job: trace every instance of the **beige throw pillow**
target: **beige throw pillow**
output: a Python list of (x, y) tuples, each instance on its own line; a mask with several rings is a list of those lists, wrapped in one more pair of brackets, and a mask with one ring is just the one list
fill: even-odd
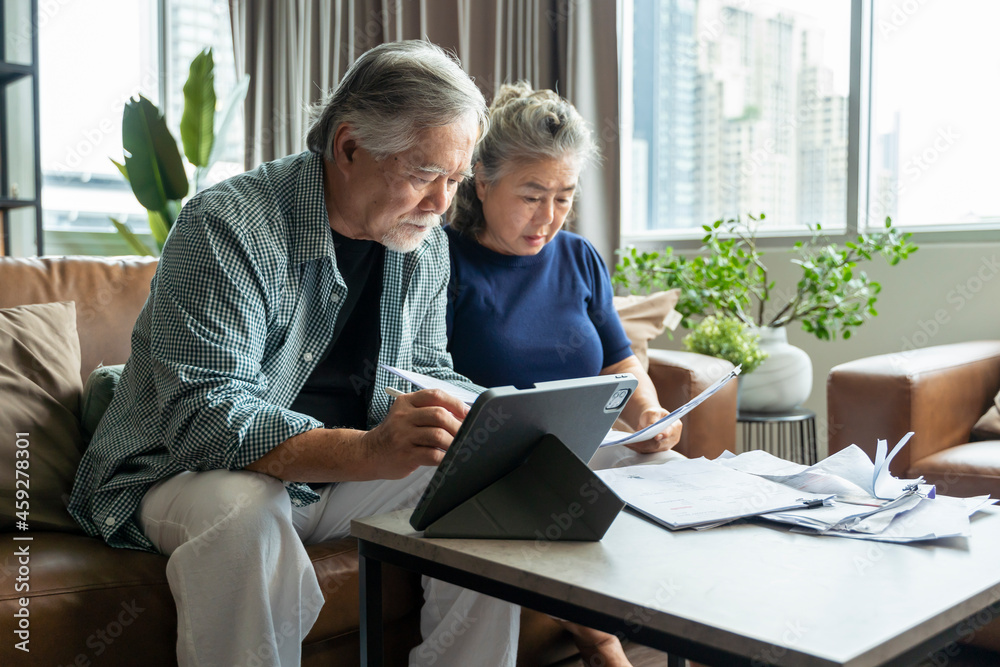
[(977, 422), (973, 428), (972, 435), (975, 440), (1000, 440), (1000, 391), (994, 398), (994, 403), (989, 409)]
[(29, 530), (81, 531), (65, 508), (80, 459), (82, 443), (79, 415), (82, 386), (80, 375), (81, 355), (76, 323), (75, 305), (71, 302), (19, 306), (0, 310), (0, 394), (3, 398), (3, 408), (0, 412), (0, 530), (21, 532), (20, 521), (25, 520)]
[(644, 370), (648, 370), (648, 360), (647, 351), (649, 342), (661, 334), (667, 328), (674, 330), (680, 322), (681, 316), (675, 309), (680, 293), (679, 288), (645, 295), (614, 296), (613, 301), (626, 333), (632, 344), (632, 349), (642, 365)]

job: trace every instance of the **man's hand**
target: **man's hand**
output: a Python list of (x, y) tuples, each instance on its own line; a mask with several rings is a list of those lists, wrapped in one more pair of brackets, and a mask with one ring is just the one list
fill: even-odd
[[(650, 439), (625, 445), (638, 453), (647, 454), (670, 450), (678, 444), (682, 430), (682, 423), (678, 421), (670, 425), (666, 430)], [(641, 413), (636, 425), (636, 431), (646, 427), (665, 417), (670, 412), (659, 407), (645, 410)]]
[(371, 479), (399, 479), (405, 477), (421, 466), (435, 466), (440, 463), (451, 444), (469, 410), (466, 404), (440, 390), (429, 389), (403, 395), (395, 400), (383, 422), (363, 436), (360, 443), (371, 467)]
[(272, 449), (259, 459), (246, 466), (247, 470), (264, 473), (285, 481), (320, 482), (361, 481), (379, 479), (401, 479), (420, 467), (439, 464), (469, 410), (465, 404), (439, 390), (425, 390), (400, 396), (391, 407), (385, 420), (370, 432), (344, 428), (316, 428), (291, 437)]

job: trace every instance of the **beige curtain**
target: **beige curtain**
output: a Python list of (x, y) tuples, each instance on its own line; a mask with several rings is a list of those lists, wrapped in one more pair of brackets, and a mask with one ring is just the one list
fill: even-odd
[(252, 76), (245, 108), (246, 168), (304, 149), (304, 136), (308, 126), (308, 108), (333, 88), (356, 57), (369, 48), (385, 41), (423, 38), (455, 52), (489, 101), (501, 83), (527, 78), (535, 87), (555, 89), (573, 103), (591, 124), (604, 156), (601, 165), (583, 175), (575, 230), (591, 240), (610, 265), (616, 261), (613, 252), (618, 245), (620, 198), (619, 175), (618, 58), (616, 1), (606, 0), (230, 0), (238, 72)]

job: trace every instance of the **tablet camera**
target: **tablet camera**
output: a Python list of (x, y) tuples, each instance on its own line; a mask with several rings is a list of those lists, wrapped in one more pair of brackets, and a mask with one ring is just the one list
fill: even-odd
[(610, 398), (605, 406), (605, 410), (610, 411), (620, 409), (626, 402), (631, 394), (631, 390), (624, 388), (622, 388), (615, 391)]

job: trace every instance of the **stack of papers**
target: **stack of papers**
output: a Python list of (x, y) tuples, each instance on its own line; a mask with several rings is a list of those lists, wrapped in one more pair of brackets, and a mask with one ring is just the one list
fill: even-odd
[(786, 461), (758, 449), (735, 456), (728, 452), (714, 461), (699, 459), (668, 462), (663, 465), (626, 467), (596, 472), (604, 482), (635, 510), (670, 528), (708, 527), (751, 516), (792, 525), (800, 532), (891, 542), (908, 542), (970, 535), (969, 516), (995, 501), (986, 496), (964, 499), (936, 495), (933, 487), (918, 480), (897, 479), (889, 473), (889, 463), (914, 434), (909, 433), (888, 453), (886, 441), (878, 440), (875, 463), (855, 444), (810, 467)]

